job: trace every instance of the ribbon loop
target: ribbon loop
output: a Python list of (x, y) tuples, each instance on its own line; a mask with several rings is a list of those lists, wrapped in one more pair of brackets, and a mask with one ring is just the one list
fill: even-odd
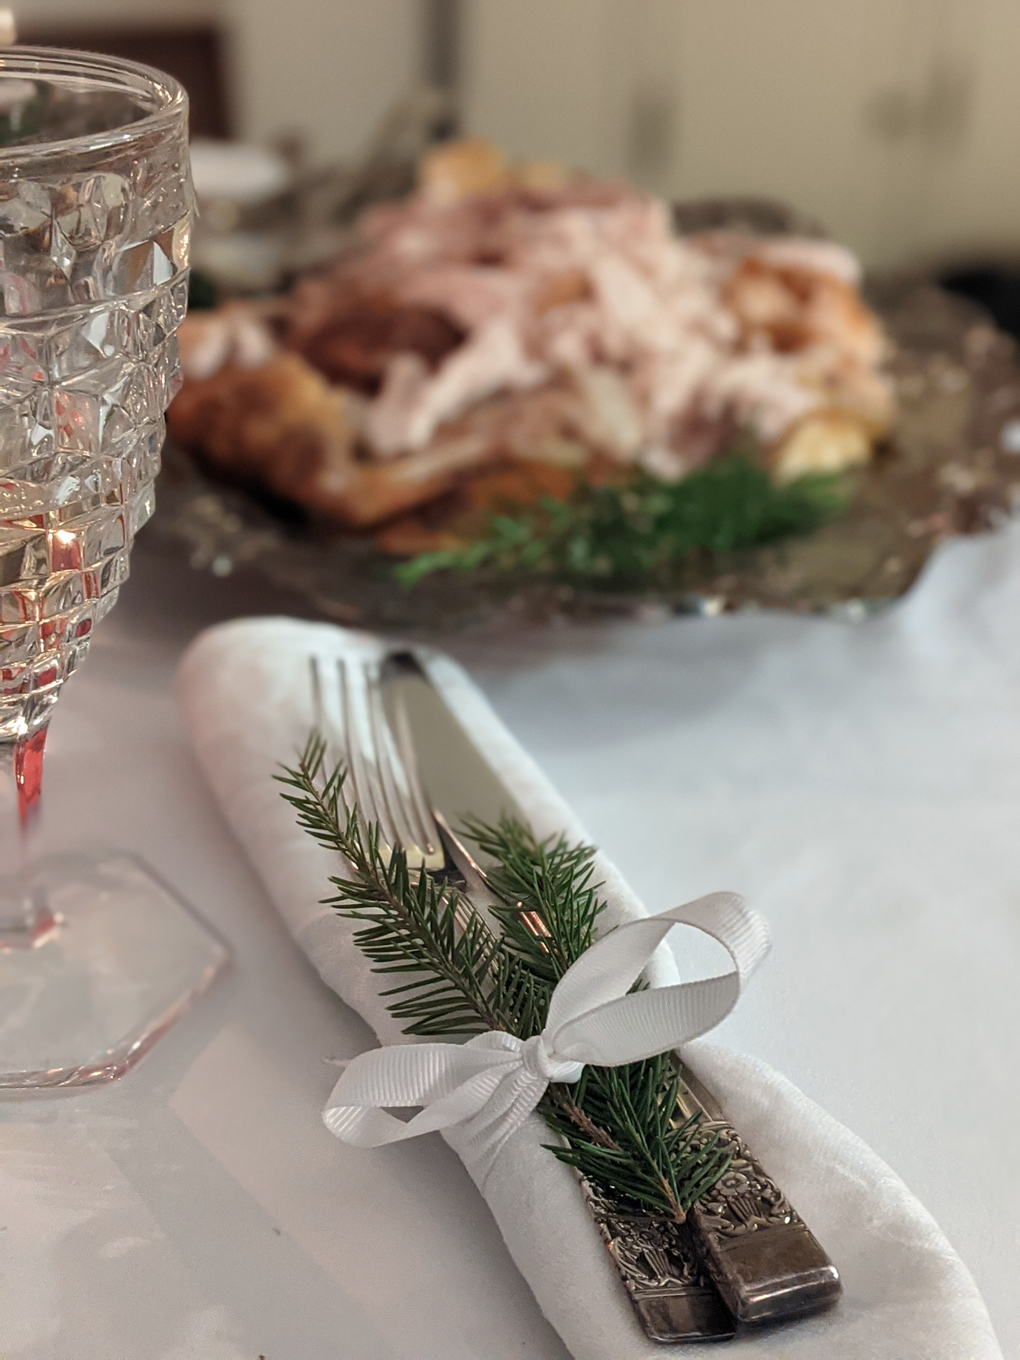
[[(585, 1065), (620, 1066), (662, 1053), (710, 1030), (732, 1010), (744, 985), (767, 953), (770, 939), (765, 921), (734, 894), (717, 893), (668, 911), (626, 923), (598, 940), (564, 974), (552, 995), (544, 1031), (526, 1041), (501, 1031), (490, 1031), (461, 1044), (424, 1043), (392, 1046), (363, 1053), (351, 1061), (335, 1086), (322, 1118), (339, 1138), (358, 1146), (375, 1147), (442, 1129), (483, 1180), (504, 1143), (536, 1107), (550, 1082), (577, 1082)], [(734, 970), (709, 979), (634, 992), (629, 991), (660, 943), (676, 923), (691, 925), (719, 941), (733, 958)], [(405, 1123), (388, 1113), (387, 1107), (425, 1107)]]

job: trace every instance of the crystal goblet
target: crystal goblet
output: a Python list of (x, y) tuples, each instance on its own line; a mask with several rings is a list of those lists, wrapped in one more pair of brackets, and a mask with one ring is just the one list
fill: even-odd
[(175, 81), (154, 70), (110, 58), (47, 49), (11, 48), (0, 51), (0, 748), (10, 805), (0, 859), (0, 1089), (69, 1085), (108, 1079), (127, 1068), (212, 977), (225, 958), (225, 948), (175, 895), (129, 854), (73, 855), (31, 864), (25, 850), (27, 828), (39, 799), (47, 726), (62, 686), (84, 657), (96, 625), (117, 600), (135, 534), (153, 512), (153, 490), (164, 434), (164, 412), (179, 383), (176, 331), (186, 309), (192, 198), (187, 137), (187, 95)]

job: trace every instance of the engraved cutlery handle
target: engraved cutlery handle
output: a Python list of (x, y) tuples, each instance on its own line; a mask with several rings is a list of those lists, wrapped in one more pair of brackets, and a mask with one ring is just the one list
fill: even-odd
[(692, 1208), (689, 1215), (693, 1242), (705, 1268), (730, 1311), (741, 1322), (777, 1321), (823, 1310), (832, 1305), (843, 1291), (837, 1270), (782, 1191), (727, 1120), (711, 1095), (681, 1063), (682, 1083), (678, 1104), (684, 1117), (701, 1112), (703, 1132), (718, 1136), (720, 1149), (730, 1154), (732, 1160), (724, 1176)]
[[(732, 1161), (721, 1181), (691, 1210), (682, 1226), (669, 1217), (629, 1212), (602, 1196), (592, 1184), (580, 1178), (585, 1199), (645, 1332), (654, 1341), (666, 1343), (723, 1339), (735, 1333), (734, 1317), (748, 1322), (789, 1317), (819, 1310), (835, 1300), (841, 1288), (836, 1271), (808, 1229), (724, 1117), (713, 1097), (683, 1067), (678, 1112), (687, 1117), (698, 1112), (705, 1130), (716, 1135)], [(490, 897), (486, 874), (430, 803), (445, 851), (463, 879), (469, 898), (480, 908)], [(413, 673), (429, 688), (431, 682), (411, 653), (391, 654), (390, 663), (405, 675)], [(521, 916), (535, 937), (549, 933), (540, 917)], [(408, 712), (397, 749), (413, 745), (412, 720)], [(406, 693), (398, 691), (399, 703), (406, 703)]]
[(728, 1339), (734, 1335), (734, 1322), (695, 1251), (688, 1224), (678, 1225), (666, 1217), (625, 1213), (601, 1195), (592, 1183), (581, 1177), (581, 1186), (589, 1209), (624, 1284), (643, 1330), (652, 1341), (665, 1344)]

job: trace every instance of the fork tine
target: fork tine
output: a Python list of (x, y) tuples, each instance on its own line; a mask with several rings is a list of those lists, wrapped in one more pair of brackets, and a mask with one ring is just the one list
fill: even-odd
[(399, 819), (418, 851), (422, 866), (431, 873), (447, 868), (447, 857), (436, 822), (422, 791), (414, 746), (402, 697), (398, 695), (397, 716), (400, 738), (396, 736), (384, 706), (381, 667), (377, 662), (371, 669), (369, 680), (369, 694), (377, 719), (380, 736), (378, 747), (382, 764), (387, 774), (387, 794), (395, 811), (399, 809)]
[(348, 767), (350, 771), (355, 799), (366, 821), (377, 823), (387, 849), (392, 848), (396, 837), (379, 779), (378, 759), (368, 714), (366, 677), (362, 665), (342, 657), (337, 662), (341, 709)]
[(419, 829), (408, 814), (410, 801), (406, 786), (407, 777), (394, 746), (393, 736), (382, 700), (381, 678), (378, 665), (366, 664), (366, 690), (368, 718), (377, 759), (380, 785), (397, 838), (413, 864), (425, 859), (428, 852)]
[[(451, 865), (434, 817), (422, 791), (406, 709), (398, 705), (398, 720), (401, 730), (399, 747), (383, 701), (381, 664), (375, 660), (360, 662), (339, 658), (337, 664), (347, 763), (353, 787), (353, 798), (366, 820), (378, 822), (384, 843), (379, 849), (386, 859), (398, 842), (406, 854), (408, 867), (432, 875), (448, 869)], [(455, 899), (454, 916), (461, 930), (466, 929), (470, 912), (459, 899)]]
[(398, 841), (406, 853), (409, 866), (437, 873), (447, 867), (447, 858), (436, 824), (423, 794), (404, 713), (404, 730), (401, 751), (383, 701), (382, 664), (375, 660), (358, 661), (343, 659), (338, 664), (348, 759), (354, 793), (367, 819), (378, 822), (388, 850)]
[(335, 702), (336, 696), (328, 682), (330, 669), (319, 656), (313, 654), (308, 657), (314, 728), (326, 744), (327, 758), (343, 757), (344, 744), (338, 723), (340, 715)]
[[(338, 730), (337, 713), (330, 713), (331, 706), (327, 700), (327, 691), (330, 687), (324, 682), (330, 671), (316, 654), (308, 656), (313, 718), (313, 727), (324, 743), (324, 760), (329, 774), (337, 760), (348, 766), (346, 743)], [(350, 809), (352, 796), (350, 784), (345, 782), (338, 791), (340, 805), (347, 813)]]

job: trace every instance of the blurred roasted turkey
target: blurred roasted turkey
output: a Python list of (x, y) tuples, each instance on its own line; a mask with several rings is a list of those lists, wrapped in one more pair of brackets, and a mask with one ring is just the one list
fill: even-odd
[(359, 221), (357, 245), (279, 300), (233, 303), (189, 317), (179, 333), (186, 381), (169, 414), (171, 432), (217, 467), (354, 528), (375, 530), (382, 547), (402, 553), (462, 540), (473, 512), (505, 501), (568, 494), (577, 480), (622, 480), (636, 467), (674, 482), (750, 433), (777, 480), (864, 464), (893, 417), (892, 387), (881, 370), (888, 346), (878, 321), (860, 299), (858, 263), (847, 250), (821, 239), (712, 230), (677, 236), (666, 204), (620, 183), (599, 181), (542, 161), (511, 164), (491, 143), (469, 139), (439, 146), (422, 159), (417, 190), (400, 202), (368, 208)]

